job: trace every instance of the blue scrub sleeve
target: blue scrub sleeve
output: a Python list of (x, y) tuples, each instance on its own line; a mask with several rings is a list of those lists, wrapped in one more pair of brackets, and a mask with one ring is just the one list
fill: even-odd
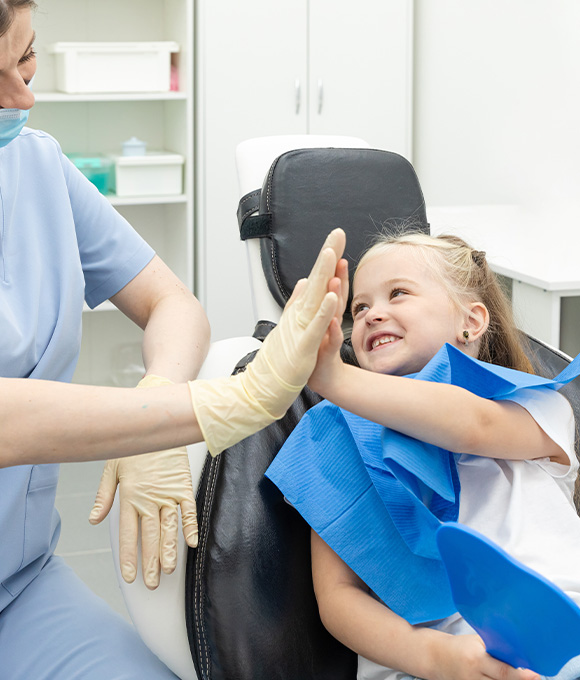
[(154, 251), (85, 176), (61, 153), (61, 161), (69, 193), (85, 282), (85, 298), (89, 306), (93, 308), (118, 292), (128, 283), (150, 262), (154, 255)]

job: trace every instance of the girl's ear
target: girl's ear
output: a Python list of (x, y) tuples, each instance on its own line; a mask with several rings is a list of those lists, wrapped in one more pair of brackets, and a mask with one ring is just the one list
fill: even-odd
[(462, 343), (465, 341), (466, 336), (464, 332), (467, 331), (469, 344), (479, 339), (485, 332), (489, 325), (489, 313), (486, 306), (480, 302), (475, 302), (470, 305), (469, 311), (464, 317), (464, 327), (460, 339)]

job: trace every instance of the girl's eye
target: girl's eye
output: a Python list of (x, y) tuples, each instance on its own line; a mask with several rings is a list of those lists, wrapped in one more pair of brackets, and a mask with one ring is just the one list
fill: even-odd
[(363, 303), (358, 303), (360, 304), (355, 305), (352, 312), (353, 318), (357, 316), (359, 313), (368, 309), (368, 305)]
[(32, 49), (29, 52), (20, 59), (19, 64), (23, 64), (31, 60), (36, 57), (36, 51)]
[(406, 293), (406, 291), (402, 289), (400, 289), (396, 288), (398, 289), (393, 289), (391, 292), (391, 298), (399, 297), (399, 296), (407, 294)]

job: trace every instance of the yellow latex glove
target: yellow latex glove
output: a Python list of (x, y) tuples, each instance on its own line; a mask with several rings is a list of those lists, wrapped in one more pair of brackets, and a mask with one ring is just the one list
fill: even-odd
[(316, 364), (318, 349), (336, 309), (337, 297), (335, 293), (328, 293), (328, 284), (335, 274), (336, 267), (345, 247), (345, 233), (337, 228), (328, 237), (307, 280), (300, 280), (285, 308), (279, 323), (268, 335), (256, 356), (243, 373), (225, 378), (205, 381), (199, 380), (189, 383), (195, 414), (210, 453), (215, 455), (283, 416), (305, 385)]
[[(197, 515), (188, 456), (185, 447), (107, 461), (89, 520), (93, 524), (97, 524), (105, 518), (112, 506), (117, 486), (119, 486), (120, 516), (120, 565), (123, 578), (130, 583), (134, 581), (137, 572), (139, 521), (141, 526), (142, 569), (144, 581), (148, 588), (154, 589), (159, 585), (160, 567), (165, 574), (173, 572), (177, 564), (178, 529), (179, 525), (178, 506), (181, 510), (181, 519), (185, 540), (189, 546), (196, 547), (198, 539)], [(138, 383), (139, 388), (153, 387), (173, 384), (170, 380), (150, 374)]]

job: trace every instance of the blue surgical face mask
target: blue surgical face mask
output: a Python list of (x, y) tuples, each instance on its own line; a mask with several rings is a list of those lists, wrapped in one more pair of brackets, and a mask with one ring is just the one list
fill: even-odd
[(29, 114), (29, 110), (11, 109), (0, 109), (0, 148), (5, 146), (17, 137), (28, 120)]

